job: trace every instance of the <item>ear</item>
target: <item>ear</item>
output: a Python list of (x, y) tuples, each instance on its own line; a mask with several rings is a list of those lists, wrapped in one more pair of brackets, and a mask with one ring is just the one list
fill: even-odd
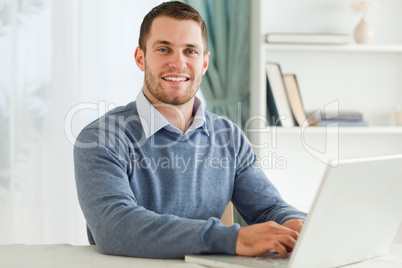
[(134, 54), (134, 58), (137, 65), (141, 71), (144, 71), (145, 69), (145, 55), (143, 50), (139, 47), (137, 47)]
[(210, 52), (208, 51), (204, 56), (203, 63), (203, 67), (202, 74), (203, 76), (206, 72), (208, 68), (209, 64), (209, 62)]

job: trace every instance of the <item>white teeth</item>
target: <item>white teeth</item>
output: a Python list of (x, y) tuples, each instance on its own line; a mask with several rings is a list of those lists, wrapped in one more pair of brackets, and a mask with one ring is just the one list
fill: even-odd
[(185, 81), (188, 79), (184, 77), (178, 78), (180, 77), (165, 77), (162, 79), (169, 81), (174, 81), (176, 82), (181, 81)]

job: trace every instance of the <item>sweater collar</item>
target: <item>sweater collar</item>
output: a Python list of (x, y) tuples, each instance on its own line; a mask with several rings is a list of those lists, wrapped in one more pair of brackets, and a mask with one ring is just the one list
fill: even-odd
[[(136, 100), (137, 108), (140, 119), (145, 135), (147, 139), (163, 128), (169, 131), (174, 133), (183, 134), (180, 130), (172, 125), (160, 114), (148, 100), (144, 95), (142, 89), (137, 96)], [(193, 121), (190, 126), (187, 130), (186, 134), (199, 128), (203, 129), (205, 134), (209, 135), (206, 125), (205, 112), (201, 100), (195, 96), (193, 111)]]

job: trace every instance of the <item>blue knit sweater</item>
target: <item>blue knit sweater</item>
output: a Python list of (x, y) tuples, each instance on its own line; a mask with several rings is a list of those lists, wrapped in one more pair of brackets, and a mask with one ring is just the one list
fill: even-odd
[(87, 222), (88, 237), (90, 244), (96, 244), (101, 253), (140, 257), (163, 258), (183, 258), (185, 254), (214, 253), (234, 254), (239, 225), (223, 226), (220, 219), (230, 199), (248, 224), (270, 221), (275, 221), (281, 224), (290, 219), (297, 218), (305, 218), (305, 214), (297, 210), (284, 202), (275, 188), (257, 166), (256, 157), (249, 143), (240, 129), (229, 121), (205, 111), (206, 124), (204, 128), (198, 128), (183, 135), (171, 132), (163, 128), (147, 139), (142, 128), (135, 101), (126, 106), (117, 108), (84, 128), (77, 138), (74, 150), (75, 173), (79, 201)]

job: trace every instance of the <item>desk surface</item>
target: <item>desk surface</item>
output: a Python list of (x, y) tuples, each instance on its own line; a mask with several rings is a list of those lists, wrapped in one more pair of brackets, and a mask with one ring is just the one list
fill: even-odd
[[(125, 257), (105, 255), (99, 253), (95, 246), (75, 246), (64, 244), (58, 245), (0, 245), (0, 267), (9, 268), (79, 268), (120, 268), (143, 267), (167, 267), (171, 268), (190, 267), (199, 268), (204, 266), (186, 263), (182, 260), (166, 260), (148, 259)], [(346, 266), (352, 268), (398, 268), (402, 267), (402, 244), (394, 244), (387, 256), (382, 257)]]

